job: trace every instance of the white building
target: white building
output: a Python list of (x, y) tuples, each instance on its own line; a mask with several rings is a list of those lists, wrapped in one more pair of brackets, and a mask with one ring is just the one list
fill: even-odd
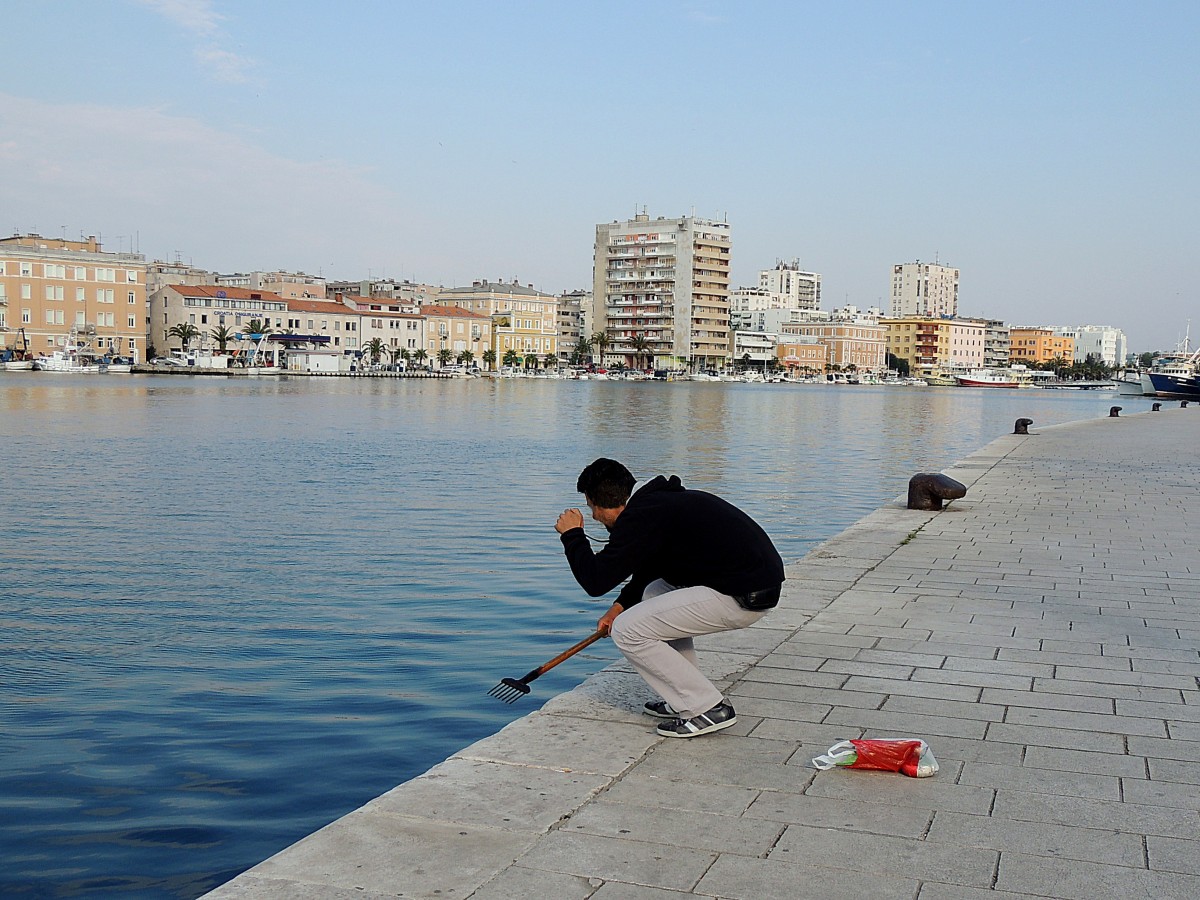
[(761, 271), (759, 277), (759, 287), (780, 296), (784, 302), (783, 308), (815, 310), (819, 309), (821, 296), (821, 274), (801, 270), (798, 258), (790, 262), (778, 261), (774, 269)]
[(1079, 325), (1081, 326), (1049, 326), (1054, 335), (1073, 338), (1074, 344), (1074, 361), (1085, 362), (1090, 355), (1110, 366), (1123, 365), (1127, 351), (1127, 340), (1122, 330), (1109, 326)]
[(653, 219), (643, 213), (628, 221), (597, 225), (594, 249), (593, 320), (597, 331), (603, 330), (610, 341), (605, 358), (619, 357), (631, 363), (637, 355), (632, 342), (639, 337), (648, 345), (654, 368), (706, 368), (724, 365), (730, 356), (729, 289), (731, 241), (729, 224), (690, 216), (674, 219)]
[(937, 318), (953, 317), (957, 315), (958, 303), (959, 270), (936, 264), (918, 262), (894, 265), (889, 293), (890, 301), (890, 316), (894, 318), (919, 316)]

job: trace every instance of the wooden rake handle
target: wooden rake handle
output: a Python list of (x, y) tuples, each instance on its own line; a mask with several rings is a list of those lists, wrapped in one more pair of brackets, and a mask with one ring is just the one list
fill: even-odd
[(597, 630), (593, 634), (569, 648), (557, 656), (527, 674), (521, 681), (526, 682), (533, 680), (566, 660), (607, 635), (607, 630)]

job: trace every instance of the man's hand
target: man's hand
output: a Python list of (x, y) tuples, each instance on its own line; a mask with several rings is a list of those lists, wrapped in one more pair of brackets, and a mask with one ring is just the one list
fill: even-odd
[(610, 632), (612, 624), (615, 619), (620, 613), (624, 611), (624, 607), (620, 603), (614, 602), (608, 611), (598, 620), (597, 629), (607, 634)]
[(563, 511), (558, 518), (555, 527), (556, 531), (561, 535), (575, 528), (582, 528), (584, 525), (584, 519), (580, 510), (576, 508), (571, 508)]

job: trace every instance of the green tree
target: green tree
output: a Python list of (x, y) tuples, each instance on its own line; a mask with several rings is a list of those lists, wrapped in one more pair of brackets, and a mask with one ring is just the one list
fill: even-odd
[(422, 348), (418, 348), (413, 354), (413, 358), (420, 366), (428, 357), (428, 352)]
[(1138, 360), (1138, 367), (1149, 369), (1153, 366), (1156, 354), (1155, 352), (1146, 352), (1139, 355)]
[(496, 361), (496, 354), (495, 350), (489, 348), (482, 353), (482, 360), (490, 372), (494, 368)]
[(174, 326), (168, 330), (167, 334), (171, 337), (176, 337), (180, 339), (182, 344), (182, 348), (185, 353), (188, 349), (191, 341), (200, 335), (200, 331), (196, 326), (189, 323), (182, 323)]
[(587, 337), (581, 336), (577, 342), (571, 354), (571, 362), (575, 365), (581, 365), (585, 357), (589, 355), (591, 351), (591, 342)]
[(437, 352), (437, 359), (440, 367), (443, 367), (448, 364), (453, 357), (453, 351), (443, 346)]
[(223, 354), (225, 353), (229, 342), (235, 339), (235, 333), (223, 324), (210, 330), (210, 335), (218, 345), (218, 351)]
[(378, 336), (369, 340), (362, 350), (367, 353), (368, 357), (373, 365), (377, 365), (386, 349), (384, 343)]
[(604, 357), (608, 348), (611, 344), (611, 341), (603, 329), (594, 333), (590, 339), (591, 347), (598, 352), (600, 365), (604, 366)]
[(535, 353), (527, 353), (524, 358), (524, 365), (526, 369), (532, 369), (536, 370), (538, 368), (539, 358)]
[(510, 349), (503, 355), (503, 365), (507, 367), (515, 367), (521, 364), (521, 355), (514, 349)]
[(643, 333), (635, 333), (629, 342), (633, 353), (634, 364), (636, 368), (642, 368), (643, 360), (652, 359), (652, 348), (650, 343)]
[(474, 363), (474, 354), (470, 349), (465, 349), (458, 354), (457, 361), (464, 366), (469, 367)]
[(247, 336), (254, 335), (262, 335), (271, 332), (269, 321), (261, 319), (255, 318), (245, 323), (242, 328), (242, 333)]

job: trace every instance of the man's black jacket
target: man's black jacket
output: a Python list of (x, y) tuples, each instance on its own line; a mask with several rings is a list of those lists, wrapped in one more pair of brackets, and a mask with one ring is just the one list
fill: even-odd
[(610, 542), (595, 555), (582, 528), (572, 529), (560, 536), (575, 579), (590, 596), (602, 596), (629, 578), (617, 601), (626, 609), (640, 601), (646, 585), (659, 578), (676, 587), (703, 585), (727, 594), (737, 595), (775, 587), (784, 581), (783, 562), (766, 533), (753, 519), (733, 505), (707, 492), (685, 489), (676, 475), (668, 479), (660, 475), (634, 492), (610, 532)]

